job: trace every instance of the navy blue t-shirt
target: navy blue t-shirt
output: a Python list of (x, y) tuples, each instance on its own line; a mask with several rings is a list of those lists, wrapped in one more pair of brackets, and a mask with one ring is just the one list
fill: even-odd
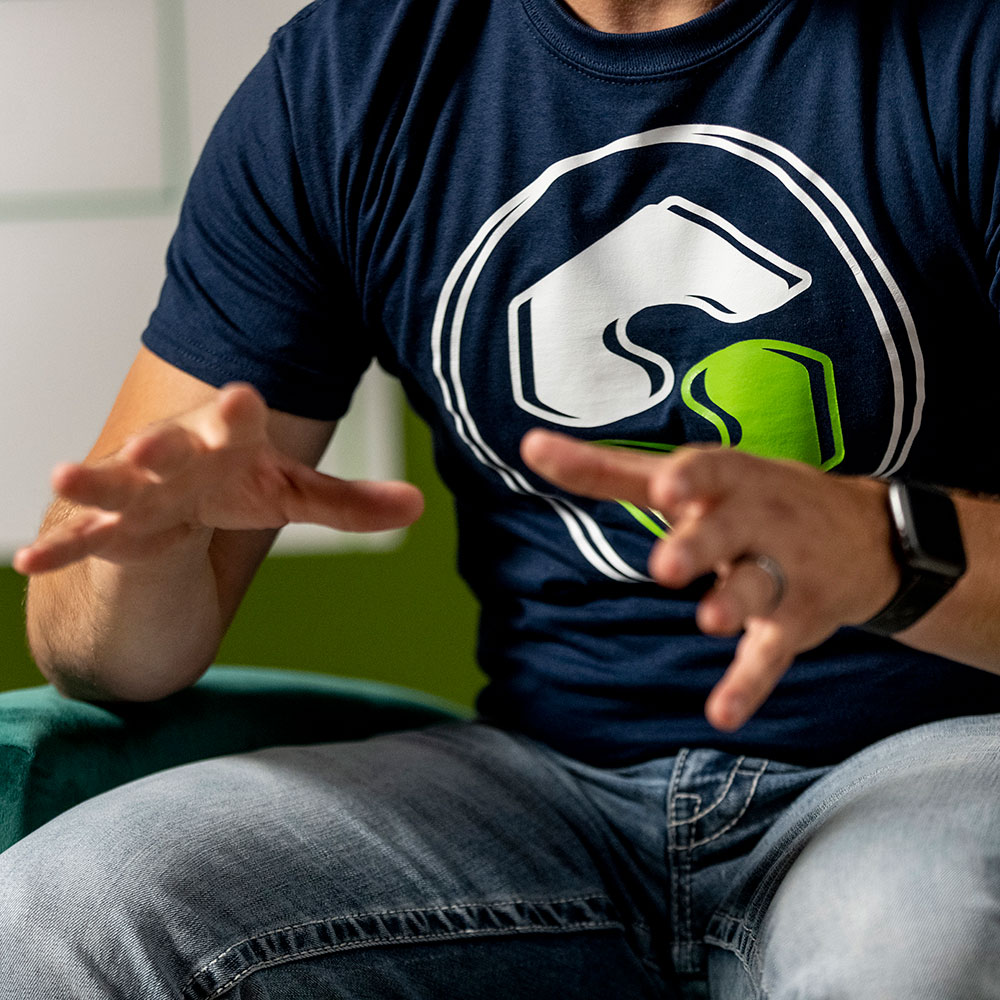
[(927, 481), (1000, 495), (996, 434), (1000, 228), (1000, 8), (992, 1), (729, 0), (694, 22), (654, 34), (606, 35), (587, 28), (554, 0), (319, 0), (283, 28), (224, 113), (194, 176), (171, 249), (164, 292), (143, 339), (154, 352), (209, 383), (248, 379), (279, 409), (315, 418), (339, 418), (372, 356), (396, 374), (433, 431), (439, 468), (455, 495), (460, 525), (460, 569), (483, 604), (479, 659), (491, 681), (479, 700), (483, 715), (593, 763), (622, 764), (705, 744), (809, 763), (836, 760), (884, 735), (935, 718), (1000, 709), (1000, 678), (847, 628), (797, 661), (757, 716), (735, 735), (716, 733), (703, 718), (703, 700), (732, 657), (734, 642), (702, 636), (693, 621), (696, 593), (661, 590), (645, 574), (650, 546), (666, 528), (656, 512), (562, 494), (529, 472), (518, 457), (519, 440), (534, 425), (655, 451), (697, 440), (807, 462), (835, 474), (906, 474)]

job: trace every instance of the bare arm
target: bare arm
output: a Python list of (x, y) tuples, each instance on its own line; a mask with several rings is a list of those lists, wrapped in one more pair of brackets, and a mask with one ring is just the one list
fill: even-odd
[(1000, 502), (995, 499), (953, 495), (961, 527), (968, 565), (967, 571), (948, 594), (914, 625), (896, 636), (901, 643), (1000, 674)]
[(406, 524), (418, 517), (423, 503), (414, 487), (399, 483), (346, 483), (313, 471), (335, 425), (272, 411), (247, 386), (220, 391), (184, 373), (143, 349), (131, 368), (98, 441), (84, 463), (59, 467), (52, 477), (58, 495), (35, 542), (17, 554), (15, 568), (31, 576), (28, 600), (28, 637), (41, 671), (65, 693), (82, 698), (153, 700), (189, 685), (207, 668), (255, 572), (282, 524), (306, 520), (348, 530), (374, 530)]

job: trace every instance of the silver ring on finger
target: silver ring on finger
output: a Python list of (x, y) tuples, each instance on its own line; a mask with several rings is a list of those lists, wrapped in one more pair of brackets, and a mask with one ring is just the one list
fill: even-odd
[(737, 563), (748, 563), (757, 567), (763, 571), (771, 581), (773, 592), (769, 606), (764, 613), (771, 614), (778, 608), (784, 598), (787, 586), (787, 578), (779, 562), (770, 556), (759, 554), (749, 554), (740, 558)]

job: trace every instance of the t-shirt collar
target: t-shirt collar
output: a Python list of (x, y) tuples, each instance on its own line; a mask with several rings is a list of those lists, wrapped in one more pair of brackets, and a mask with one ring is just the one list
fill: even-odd
[(579, 20), (561, 0), (521, 0), (526, 14), (545, 42), (563, 57), (582, 67), (600, 75), (626, 77), (668, 75), (692, 68), (723, 53), (763, 25), (787, 0), (725, 0), (710, 12), (682, 25), (653, 32), (615, 34), (598, 31)]

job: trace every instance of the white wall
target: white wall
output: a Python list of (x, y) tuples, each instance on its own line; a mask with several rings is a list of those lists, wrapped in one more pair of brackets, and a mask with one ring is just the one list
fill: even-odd
[[(271, 32), (299, 9), (306, 0), (0, 0), (0, 561), (32, 537), (49, 498), (48, 471), (58, 461), (81, 458), (90, 447), (135, 351), (163, 279), (163, 261), (187, 176), (215, 118), (238, 83), (263, 52)], [(400, 402), (394, 385), (379, 373), (371, 373), (321, 468), (349, 476), (383, 477), (401, 475)], [(318, 528), (287, 529), (281, 542), (287, 551), (393, 544), (399, 535), (347, 537)]]

